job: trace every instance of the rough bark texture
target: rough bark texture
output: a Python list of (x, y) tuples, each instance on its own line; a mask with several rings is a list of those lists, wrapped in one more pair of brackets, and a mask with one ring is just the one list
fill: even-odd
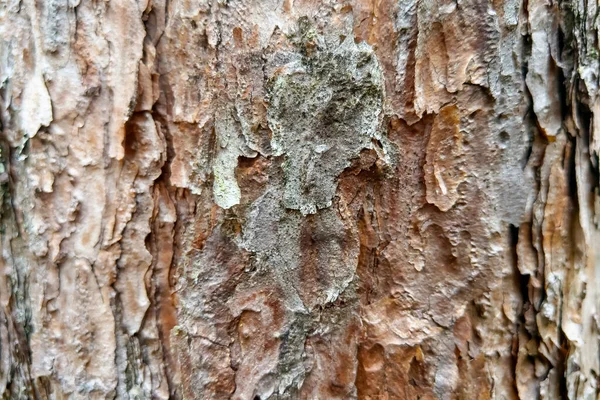
[(493, 0), (5, 0), (0, 3), (1, 234), (0, 283), (0, 393), (4, 399), (578, 399), (598, 399), (600, 260), (598, 169), (600, 133), (598, 6), (593, 0)]

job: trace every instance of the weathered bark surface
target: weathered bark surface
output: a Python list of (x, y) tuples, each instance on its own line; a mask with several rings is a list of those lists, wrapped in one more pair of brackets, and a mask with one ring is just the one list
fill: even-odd
[(0, 392), (5, 399), (524, 399), (598, 399), (598, 312), (600, 288), (598, 166), (600, 113), (597, 3), (574, 0), (460, 0), (172, 0), (120, 1), (6, 0), (0, 3), (0, 111), (1, 125)]

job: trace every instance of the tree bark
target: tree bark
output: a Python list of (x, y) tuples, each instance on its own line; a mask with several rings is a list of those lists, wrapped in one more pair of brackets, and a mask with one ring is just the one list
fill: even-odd
[(598, 8), (597, 2), (525, 0), (175, 0), (65, 1), (6, 0), (0, 3), (1, 238), (0, 277), (0, 391), (3, 399), (599, 399), (598, 311), (600, 290), (599, 179), (600, 127)]

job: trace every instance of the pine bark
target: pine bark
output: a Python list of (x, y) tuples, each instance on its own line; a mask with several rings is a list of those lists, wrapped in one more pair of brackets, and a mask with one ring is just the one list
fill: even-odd
[(599, 166), (600, 134), (598, 3), (575, 0), (173, 0), (65, 1), (6, 0), (0, 3), (0, 250), (0, 392), (2, 399), (597, 399), (600, 368), (598, 308), (600, 304)]

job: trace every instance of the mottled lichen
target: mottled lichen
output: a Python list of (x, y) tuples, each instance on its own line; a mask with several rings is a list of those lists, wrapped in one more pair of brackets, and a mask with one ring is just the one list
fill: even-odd
[(366, 43), (356, 44), (352, 38), (347, 38), (337, 45), (326, 44), (305, 19), (300, 19), (298, 34), (292, 40), (300, 49), (302, 56), (300, 61), (290, 63), (279, 69), (279, 73), (270, 80), (268, 86), (269, 97), (268, 114), (269, 125), (273, 133), (271, 144), (275, 155), (285, 155), (283, 166), (286, 180), (284, 187), (284, 203), (287, 208), (299, 210), (304, 214), (313, 214), (319, 209), (331, 206), (336, 187), (335, 179), (363, 149), (373, 147), (372, 141), (377, 139), (382, 112), (384, 95), (382, 72), (372, 48)]
[(242, 133), (239, 123), (236, 119), (233, 110), (229, 109), (217, 114), (215, 125), (215, 133), (218, 147), (218, 151), (213, 166), (213, 194), (216, 204), (225, 209), (230, 208), (240, 203), (241, 192), (235, 176), (235, 169), (238, 163), (238, 156), (256, 157), (257, 153), (248, 147)]

